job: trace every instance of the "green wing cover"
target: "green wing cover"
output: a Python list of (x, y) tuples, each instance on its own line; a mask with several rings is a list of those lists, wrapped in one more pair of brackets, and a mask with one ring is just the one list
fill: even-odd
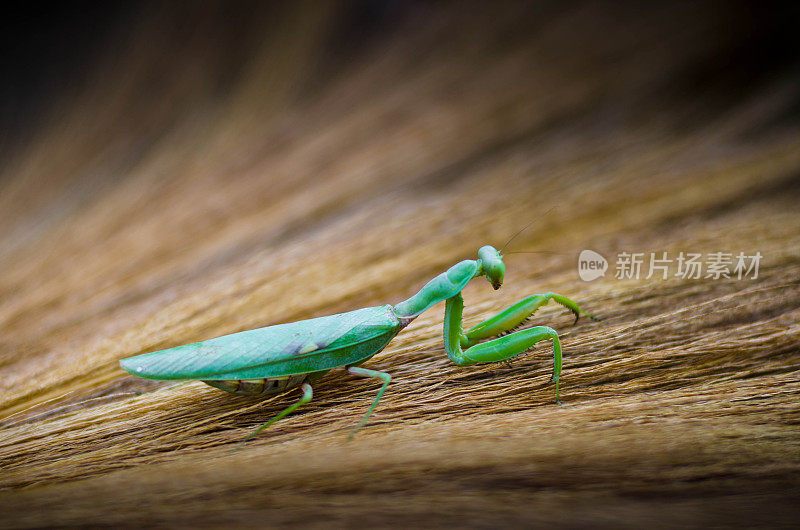
[(389, 304), (328, 316), (245, 331), (186, 345), (127, 358), (120, 361), (121, 367), (132, 374), (145, 378), (164, 380), (199, 379), (242, 379), (271, 377), (312, 372), (360, 362), (380, 351), (401, 329), (401, 323)]

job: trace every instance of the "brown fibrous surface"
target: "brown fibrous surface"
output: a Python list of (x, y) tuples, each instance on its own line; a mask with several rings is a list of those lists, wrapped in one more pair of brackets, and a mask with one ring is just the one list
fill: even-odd
[[(698, 3), (655, 6), (544, 3), (470, 6), (414, 4), (388, 13), (355, 43), (348, 21), (354, 12), (318, 4), (257, 8), (245, 15), (224, 4), (148, 6), (130, 14), (136, 21), (96, 57), (80, 90), (63, 92), (26, 141), (4, 155), (0, 190), (0, 527), (127, 526), (532, 526), (605, 527), (796, 526), (800, 521), (800, 126), (800, 74), (784, 53), (778, 17), (761, 20), (744, 8)], [(530, 294), (552, 291), (568, 296), (602, 320), (577, 322), (553, 303), (530, 321), (559, 329), (565, 351), (560, 406), (555, 405), (548, 344), (507, 364), (455, 367), (444, 354), (440, 305), (423, 315), (364, 366), (392, 373), (393, 381), (367, 427), (347, 442), (380, 384), (335, 371), (317, 384), (312, 402), (243, 446), (241, 442), (253, 429), (297, 399), (297, 391), (262, 399), (232, 396), (197, 382), (179, 386), (135, 378), (119, 369), (118, 359), (246, 329), (399, 301), (412, 294), (428, 279), (487, 244), (501, 245), (511, 234), (555, 205), (512, 243), (510, 250), (547, 252), (507, 255), (505, 285), (498, 291), (477, 280), (464, 291), (468, 327)], [(761, 252), (758, 278), (616, 277), (614, 257), (620, 253)], [(578, 279), (576, 257), (580, 249), (594, 249), (611, 261), (605, 277), (588, 283)]]

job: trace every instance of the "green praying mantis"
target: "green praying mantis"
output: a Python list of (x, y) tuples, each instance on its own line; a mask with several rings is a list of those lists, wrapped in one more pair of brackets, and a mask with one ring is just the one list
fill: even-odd
[(381, 379), (383, 383), (372, 404), (359, 424), (351, 431), (350, 436), (367, 422), (392, 379), (389, 373), (361, 367), (363, 363), (385, 348), (396, 335), (422, 313), (441, 301), (446, 301), (443, 330), (445, 351), (450, 359), (459, 366), (501, 361), (517, 356), (544, 340), (552, 341), (554, 364), (552, 380), (555, 384), (556, 400), (560, 405), (558, 382), (562, 367), (562, 349), (557, 331), (544, 325), (516, 331), (536, 310), (551, 300), (568, 308), (578, 320), (581, 314), (594, 318), (581, 310), (575, 302), (559, 294), (548, 293), (529, 296), (464, 332), (462, 328), (463, 299), (461, 292), (472, 279), (484, 276), (496, 291), (504, 283), (505, 267), (501, 252), (489, 245), (479, 248), (478, 259), (461, 261), (429, 281), (417, 294), (397, 304), (366, 308), (339, 314), (240, 332), (204, 341), (127, 358), (120, 361), (121, 367), (132, 374), (143, 378), (161, 380), (198, 380), (227, 392), (243, 395), (260, 395), (280, 392), (300, 386), (302, 398), (256, 429), (245, 441), (249, 440), (268, 427), (310, 401), (313, 395), (312, 384), (334, 368), (344, 368), (353, 375)]

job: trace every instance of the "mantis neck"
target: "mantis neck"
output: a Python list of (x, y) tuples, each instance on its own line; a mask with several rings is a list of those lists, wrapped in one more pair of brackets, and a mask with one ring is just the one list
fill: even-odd
[(464, 260), (452, 266), (445, 272), (440, 274), (429, 281), (419, 292), (408, 299), (393, 306), (394, 311), (406, 324), (437, 303), (445, 300), (459, 293), (469, 282), (473, 278), (480, 275), (480, 262), (473, 260)]

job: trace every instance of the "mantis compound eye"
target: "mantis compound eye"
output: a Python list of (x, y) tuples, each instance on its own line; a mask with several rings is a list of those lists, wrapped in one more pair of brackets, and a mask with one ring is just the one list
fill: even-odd
[(499, 253), (494, 247), (487, 245), (479, 249), (478, 253), (481, 263), (482, 271), (495, 290), (499, 289), (503, 282), (505, 270), (505, 266)]

